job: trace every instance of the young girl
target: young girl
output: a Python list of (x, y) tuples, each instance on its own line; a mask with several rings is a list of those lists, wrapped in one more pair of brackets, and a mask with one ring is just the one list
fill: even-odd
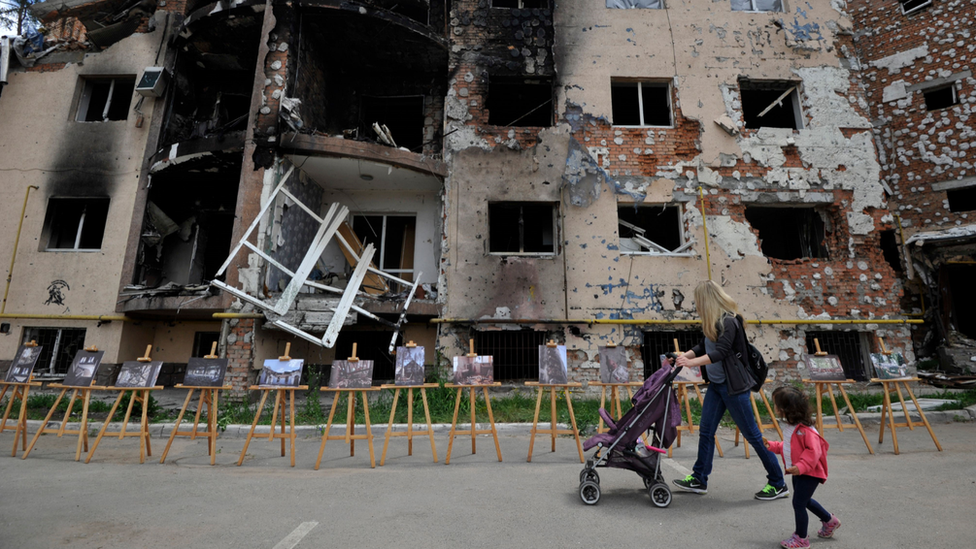
[(829, 446), (813, 426), (808, 399), (804, 393), (792, 387), (781, 386), (772, 393), (775, 412), (780, 419), (785, 442), (765, 441), (765, 445), (771, 452), (782, 455), (786, 467), (785, 472), (792, 475), (793, 491), (793, 505), (795, 516), (795, 531), (792, 537), (782, 542), (781, 546), (786, 549), (809, 548), (810, 544), (807, 535), (809, 518), (806, 510), (813, 512), (822, 522), (822, 528), (817, 532), (820, 538), (830, 538), (841, 523), (836, 516), (829, 513), (812, 497), (818, 485), (826, 481), (828, 475), (826, 456)]

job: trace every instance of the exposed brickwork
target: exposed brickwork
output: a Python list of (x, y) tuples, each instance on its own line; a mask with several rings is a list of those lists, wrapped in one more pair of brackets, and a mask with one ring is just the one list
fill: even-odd
[(233, 387), (228, 395), (231, 398), (243, 399), (248, 395), (247, 388), (253, 383), (255, 376), (253, 372), (254, 354), (253, 344), (256, 325), (256, 319), (231, 319), (230, 324), (230, 332), (227, 339), (226, 356), (228, 360), (228, 368), (225, 378), (225, 384)]

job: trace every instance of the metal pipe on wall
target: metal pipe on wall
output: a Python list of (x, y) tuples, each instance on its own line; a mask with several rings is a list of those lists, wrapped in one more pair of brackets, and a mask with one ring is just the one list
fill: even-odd
[(34, 185), (28, 185), (26, 189), (25, 197), (19, 221), (9, 269), (2, 304), (0, 307), (0, 314), (4, 313), (10, 286), (19, 243), (19, 239), (21, 234), (22, 226), (31, 189), (39, 190), (39, 187)]

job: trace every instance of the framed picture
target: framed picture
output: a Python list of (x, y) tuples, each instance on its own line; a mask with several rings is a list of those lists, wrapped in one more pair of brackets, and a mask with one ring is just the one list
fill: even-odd
[(156, 381), (161, 369), (163, 362), (161, 361), (144, 362), (134, 361), (125, 361), (121, 367), (114, 386), (116, 387), (139, 388), (146, 388), (155, 386)]
[(42, 346), (34, 346), (30, 347), (21, 345), (18, 349), (16, 354), (5, 377), (5, 381), (9, 383), (27, 383), (30, 379), (33, 370), (42, 350)]
[(228, 359), (210, 359), (199, 357), (190, 357), (182, 384), (189, 387), (222, 387), (228, 364)]
[(421, 346), (414, 347), (397, 347), (395, 370), (395, 384), (399, 386), (413, 386), (422, 385), (424, 382), (425, 347)]
[(98, 367), (104, 355), (104, 351), (97, 351), (93, 352), (81, 350), (77, 352), (62, 384), (71, 387), (89, 387), (93, 380)]
[(901, 353), (895, 352), (886, 354), (878, 353), (871, 353), (870, 356), (876, 377), (880, 379), (898, 379), (911, 377), (908, 366), (905, 361)]
[(335, 360), (332, 365), (329, 383), (329, 388), (367, 388), (371, 387), (374, 361), (370, 360), (360, 360), (356, 361), (340, 360)]
[(474, 357), (460, 356), (455, 356), (453, 360), (454, 383), (460, 385), (485, 385), (493, 383), (493, 356), (478, 356)]
[[(682, 382), (694, 382), (701, 383), (704, 381), (701, 372), (701, 367), (684, 367), (675, 378), (675, 381)], [(660, 355), (659, 358), (661, 366), (671, 368), (671, 363), (665, 355)]]
[(284, 361), (276, 359), (266, 359), (264, 363), (258, 379), (258, 385), (266, 387), (298, 387), (300, 384), (304, 363), (304, 359), (293, 359)]
[(822, 356), (810, 355), (804, 355), (804, 360), (810, 379), (815, 380), (843, 380), (847, 379), (841, 363), (839, 357), (835, 355), (826, 355)]
[(566, 345), (558, 345), (551, 347), (544, 345), (539, 345), (539, 384), (564, 384), (568, 383), (568, 364)]
[(600, 375), (602, 383), (628, 383), (630, 380), (630, 372), (628, 366), (626, 351), (625, 347), (599, 347), (600, 363)]

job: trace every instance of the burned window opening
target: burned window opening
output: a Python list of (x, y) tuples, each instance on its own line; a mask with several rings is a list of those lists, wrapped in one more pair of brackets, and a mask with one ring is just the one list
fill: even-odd
[(548, 8), (548, 0), (491, 0), (491, 8), (524, 9), (543, 9)]
[(407, 95), (405, 96), (363, 96), (361, 100), (359, 132), (360, 136), (370, 136), (375, 139), (377, 135), (374, 130), (374, 124), (387, 128), (394, 141), (395, 146), (406, 148), (413, 152), (421, 152), (424, 144), (424, 97), (420, 95)]
[(680, 209), (676, 206), (661, 205), (656, 206), (618, 205), (618, 218), (621, 253), (644, 253), (655, 254), (678, 253), (686, 250), (691, 243), (683, 244)]
[(825, 234), (825, 225), (823, 217), (815, 208), (789, 207), (770, 207), (748, 206), (745, 211), (746, 219), (754, 229), (758, 231), (763, 254), (769, 258), (788, 260), (807, 258), (828, 258), (828, 253), (824, 242)]
[(23, 342), (36, 341), (38, 345), (42, 347), (41, 353), (36, 363), (34, 371), (35, 375), (62, 375), (66, 374), (77, 352), (83, 349), (86, 333), (86, 328), (55, 328), (25, 327), (23, 333)]
[(885, 230), (880, 232), (880, 246), (885, 260), (892, 268), (897, 273), (902, 273), (903, 270), (899, 248), (894, 230)]
[(782, 0), (731, 0), (731, 7), (732, 11), (759, 12), (784, 12)]
[[(358, 214), (353, 217), (353, 229), (362, 245), (373, 244), (377, 251), (373, 261), (379, 269), (408, 281), (414, 281), (414, 252), (416, 229), (416, 216), (396, 215), (380, 215)], [(397, 293), (407, 289), (394, 282), (392, 292)]]
[(82, 90), (77, 113), (76, 120), (80, 122), (98, 122), (126, 120), (135, 86), (135, 76), (130, 77), (104, 78), (82, 77)]
[(923, 91), (923, 95), (927, 111), (943, 109), (959, 104), (954, 84), (947, 86)]
[(671, 101), (670, 86), (668, 82), (634, 81), (611, 81), (611, 95), (613, 126), (661, 126), (668, 127), (672, 126)]
[(739, 84), (742, 103), (743, 120), (747, 129), (758, 129), (764, 127), (798, 129), (802, 129), (802, 120), (797, 87), (793, 83), (783, 82), (766, 82), (746, 80), (740, 80)]
[(683, 330), (679, 331), (652, 331), (644, 332), (641, 353), (644, 366), (644, 378), (648, 378), (661, 367), (660, 356), (669, 352), (674, 352), (674, 340), (677, 339), (681, 350), (685, 352), (701, 342), (703, 336), (701, 330)]
[(492, 125), (518, 127), (550, 127), (553, 122), (553, 108), (552, 104), (553, 94), (551, 79), (529, 79), (514, 77), (490, 76), (489, 87), (485, 106), (489, 113), (488, 124)]
[(517, 203), (505, 202), (489, 204), (489, 253), (518, 254), (555, 254), (555, 203)]
[(926, 7), (930, 6), (932, 4), (932, 0), (900, 0), (902, 10), (905, 15), (921, 10)]
[(100, 249), (106, 225), (110, 201), (109, 197), (93, 197), (79, 198), (53, 197), (49, 200), (46, 214), (44, 231), (47, 235), (44, 251), (96, 251)]
[(943, 309), (948, 310), (948, 316), (955, 329), (967, 337), (976, 339), (976, 309), (972, 306), (976, 301), (976, 286), (972, 282), (976, 277), (976, 265), (962, 264), (954, 264), (950, 265), (943, 265), (944, 275), (940, 277), (941, 293), (948, 302)]
[(472, 336), (475, 341), (475, 348), (479, 355), (493, 356), (494, 381), (533, 380), (538, 380), (539, 346), (546, 343), (547, 333), (543, 331), (525, 330), (511, 331), (473, 331)]
[(967, 212), (976, 210), (976, 186), (972, 187), (956, 189), (951, 189), (947, 191), (947, 198), (950, 212)]
[(805, 340), (807, 353), (812, 354), (816, 352), (815, 338), (819, 342), (821, 350), (838, 357), (847, 378), (857, 381), (867, 381), (870, 377), (868, 373), (871, 364), (868, 352), (869, 347), (865, 342), (866, 334), (859, 332), (807, 331)]

